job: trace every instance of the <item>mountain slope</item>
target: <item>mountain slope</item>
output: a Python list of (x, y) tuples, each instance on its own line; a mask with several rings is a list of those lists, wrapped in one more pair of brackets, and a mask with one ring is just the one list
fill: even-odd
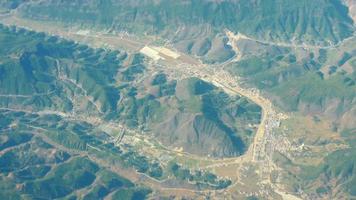
[[(123, 52), (98, 49), (94, 50), (87, 46), (33, 32), (28, 32), (22, 29), (12, 30), (6, 27), (1, 27), (0, 42), (4, 46), (0, 51), (1, 64), (0, 62), (0, 106), (8, 108), (20, 108), (35, 111), (48, 110), (99, 118), (123, 124), (130, 128), (137, 129), (137, 127), (149, 130), (149, 134), (154, 134), (162, 142), (168, 145), (183, 146), (188, 152), (204, 155), (209, 154), (220, 157), (241, 155), (247, 148), (256, 129), (248, 127), (248, 124), (259, 124), (261, 109), (255, 104), (243, 98), (229, 96), (217, 88), (196, 78), (178, 81), (174, 80), (166, 80), (165, 74), (160, 74), (156, 77), (152, 77), (145, 71), (146, 65), (143, 56), (138, 54), (128, 55)], [(168, 124), (172, 124), (178, 115), (180, 120), (173, 126)], [(171, 119), (174, 120), (163, 124), (161, 119)], [(152, 83), (141, 82), (141, 80), (152, 79)], [(185, 121), (191, 121), (185, 127), (180, 125)], [(193, 139), (197, 133), (199, 138)]]
[(135, 34), (142, 35), (146, 34), (153, 35), (160, 35), (164, 38), (170, 40), (178, 49), (201, 57), (207, 62), (222, 62), (232, 57), (233, 53), (227, 44), (223, 29), (228, 29), (236, 33), (239, 32), (256, 39), (273, 42), (298, 43), (303, 43), (311, 45), (328, 45), (335, 44), (351, 36), (354, 31), (353, 22), (348, 14), (348, 10), (340, 0), (316, 0), (312, 1), (304, 0), (297, 1), (289, 0), (259, 0), (255, 1), (245, 0), (212, 1), (208, 0), (181, 1), (165, 0), (155, 1), (151, 0), (139, 1), (117, 1), (113, 0), (93, 1), (74, 0), (76, 1), (49, 1), (28, 3), (18, 9), (18, 13), (24, 17), (39, 20), (44, 20), (52, 22), (59, 22), (85, 28), (92, 28), (114, 32), (128, 31)]
[(30, 5), (24, 8), (23, 11), (26, 16), (43, 19), (54, 19), (72, 23), (78, 21), (104, 27), (117, 29), (137, 27), (137, 30), (142, 29), (156, 31), (171, 30), (173, 32), (173, 27), (183, 26), (189, 29), (193, 25), (208, 25), (216, 30), (228, 29), (264, 39), (287, 40), (295, 39), (306, 42), (321, 41), (329, 41), (333, 43), (341, 40), (349, 36), (352, 31), (352, 20), (348, 17), (347, 8), (342, 5), (339, 1), (322, 0), (310, 1), (303, 0), (298, 2), (292, 1), (273, 0), (263, 1), (259, 0), (255, 1), (244, 0), (240, 1), (209, 1), (205, 0), (180, 2), (167, 0), (161, 1), (145, 1), (138, 3), (138, 1), (115, 1), (111, 0), (101, 1), (77, 1), (68, 2), (46, 1), (46, 3)]

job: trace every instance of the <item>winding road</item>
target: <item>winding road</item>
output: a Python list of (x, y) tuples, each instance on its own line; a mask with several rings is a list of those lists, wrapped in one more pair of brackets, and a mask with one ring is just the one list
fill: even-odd
[[(273, 108), (272, 104), (268, 99), (263, 97), (258, 90), (243, 88), (238, 84), (238, 78), (231, 75), (222, 69), (218, 70), (212, 65), (201, 64), (201, 61), (197, 60), (192, 65), (192, 58), (188, 59), (168, 59), (154, 63), (151, 67), (159, 66), (161, 71), (163, 69), (167, 74), (174, 77), (180, 74), (183, 74), (188, 77), (194, 76), (211, 83), (224, 90), (227, 94), (244, 96), (261, 107), (262, 111), (261, 122), (257, 130), (252, 143), (245, 154), (239, 157), (219, 160), (213, 160), (216, 166), (224, 166), (239, 163), (254, 163), (263, 166), (272, 159), (267, 156), (271, 153), (265, 151), (264, 145), (265, 147), (266, 138), (273, 130), (273, 129), (278, 127), (281, 120), (285, 119), (288, 116), (276, 112)], [(145, 46), (145, 43), (138, 41), (131, 41), (131, 39), (107, 35), (103, 36), (103, 33), (93, 33), (84, 38), (77, 34), (77, 31), (72, 31), (62, 30), (56, 26), (51, 26), (51, 25), (23, 19), (21, 19), (15, 16), (7, 16), (4, 18), (0, 18), (0, 22), (1, 22), (7, 25), (14, 25), (41, 32), (53, 35), (57, 35), (61, 37), (77, 41), (78, 42), (85, 43), (94, 47), (105, 46), (116, 50), (122, 48), (129, 51), (138, 52), (139, 48)], [(172, 188), (160, 188), (163, 190), (172, 190)], [(280, 194), (284, 194), (277, 189), (274, 190)], [(180, 53), (184, 57), (186, 58), (190, 56)], [(230, 188), (227, 190), (236, 190), (236, 188)], [(266, 181), (273, 185), (268, 178)], [(272, 169), (266, 170), (270, 172)], [(296, 196), (292, 198), (298, 199)]]

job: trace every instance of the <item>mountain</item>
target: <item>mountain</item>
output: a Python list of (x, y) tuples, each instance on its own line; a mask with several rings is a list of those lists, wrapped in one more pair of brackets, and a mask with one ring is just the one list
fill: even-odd
[[(250, 54), (246, 48), (244, 57), (241, 61), (231, 63), (225, 67), (232, 73), (245, 77), (245, 83), (263, 90), (270, 98), (274, 99), (275, 104), (288, 112), (300, 112), (304, 115), (318, 115), (326, 117), (335, 123), (335, 127), (341, 130), (346, 129), (355, 128), (356, 126), (352, 119), (356, 116), (355, 109), (356, 90), (355, 57), (356, 56), (354, 47), (355, 41), (351, 41), (334, 49), (314, 49), (308, 50), (298, 49), (296, 50), (290, 47), (281, 47), (275, 46), (267, 51), (262, 51), (256, 55)], [(240, 41), (238, 45), (247, 45)], [(256, 44), (247, 44), (248, 47)]]
[(317, 0), (313, 1), (303, 0), (297, 2), (290, 0), (259, 0), (255, 1), (245, 0), (213, 1), (209, 0), (179, 1), (164, 0), (156, 1), (117, 1), (113, 0), (89, 1), (77, 0), (73, 1), (41, 1), (24, 4), (18, 11), (21, 16), (38, 20), (67, 23), (77, 26), (95, 28), (99, 30), (118, 31), (126, 31), (136, 34), (160, 35), (164, 38), (168, 39), (180, 50), (201, 57), (208, 63), (228, 60), (235, 54), (227, 44), (227, 38), (221, 34), (226, 29), (243, 34), (256, 39), (266, 41), (300, 43), (312, 45), (328, 45), (335, 44), (351, 36), (354, 31), (353, 22), (348, 13), (348, 9), (340, 1), (332, 0)]
[(0, 197), (15, 199), (214, 199), (354, 199), (356, 195), (355, 180), (356, 78), (355, 0), (185, 0), (181, 1), (163, 0), (83, 0), (61, 1), (49, 0), (13, 1), (5, 0), (0, 3), (0, 54)]
[[(127, 28), (133, 24), (130, 28), (135, 27), (156, 32), (172, 29), (174, 27), (185, 27), (189, 29), (193, 25), (197, 26), (202, 25), (210, 26), (215, 30), (222, 30), (225, 28), (248, 35), (257, 37), (261, 39), (290, 40), (293, 38), (306, 42), (317, 41), (324, 41), (333, 43), (341, 40), (349, 36), (353, 32), (352, 21), (348, 16), (347, 8), (337, 1), (318, 0), (313, 2), (307, 1), (283, 1), (279, 0), (257, 1), (209, 1), (205, 0), (180, 2), (167, 0), (163, 1), (151, 1), (147, 0), (139, 3), (138, 1), (114, 1), (110, 0), (100, 1), (81, 1), (79, 0), (74, 2), (58, 1), (47, 1), (41, 4), (30, 4), (23, 8), (24, 15), (40, 19), (54, 19), (66, 22), (80, 22), (109, 28), (118, 29)], [(69, 5), (75, 5), (70, 10), (64, 11)], [(79, 8), (86, 8), (84, 11)], [(329, 26), (333, 23), (333, 27)]]
[[(124, 52), (114, 51), (107, 51), (102, 49), (94, 50), (88, 47), (60, 39), (22, 30), (13, 31), (3, 27), (1, 34), (0, 41), (3, 45), (1, 69), (1, 100), (0, 104), (4, 107), (19, 107), (35, 111), (50, 110), (68, 113), (72, 112), (85, 115), (98, 117), (102, 115), (104, 119), (117, 121), (133, 128), (140, 126), (150, 130), (164, 143), (185, 147), (188, 152), (203, 154), (211, 154), (217, 156), (232, 156), (242, 154), (248, 145), (255, 130), (250, 128), (245, 124), (258, 124), (261, 111), (259, 107), (245, 98), (231, 97), (206, 82), (194, 78), (180, 81), (172, 80), (166, 80), (165, 74), (160, 74), (161, 78), (157, 77), (152, 79), (152, 83), (133, 83), (144, 74), (146, 67), (142, 56), (137, 54), (129, 56)], [(163, 123), (161, 119), (171, 119)], [(171, 140), (178, 136), (179, 140)], [(226, 146), (220, 146), (222, 142)], [(11, 45), (7, 44), (11, 40)], [(185, 122), (186, 126), (182, 126)]]
[[(160, 109), (158, 114), (148, 111), (151, 116), (146, 117), (153, 119), (158, 115), (162, 116), (163, 122), (153, 124), (153, 129), (157, 136), (163, 138), (164, 143), (171, 144), (177, 147), (183, 147), (184, 151), (192, 152), (203, 155), (207, 152), (212, 156), (236, 156), (244, 153), (252, 138), (251, 137), (255, 131), (253, 128), (248, 128), (253, 124), (258, 124), (260, 118), (261, 108), (244, 98), (238, 97), (231, 97), (219, 90), (214, 86), (195, 78), (183, 80), (177, 83), (175, 90), (175, 94), (164, 100), (169, 106), (163, 105), (165, 109)], [(165, 88), (168, 87), (163, 84), (158, 87)], [(140, 106), (137, 111), (140, 112)], [(144, 104), (150, 104), (149, 102)]]
[[(132, 183), (129, 179), (137, 176), (139, 180), (149, 177), (154, 180), (170, 176), (172, 170), (155, 159), (139, 154), (137, 149), (127, 145), (117, 145), (115, 129), (140, 131), (145, 130), (145, 134), (153, 136), (170, 147), (182, 145), (188, 153), (221, 157), (241, 155), (249, 145), (255, 130), (245, 125), (251, 123), (259, 123), (261, 109), (257, 105), (242, 97), (231, 97), (215, 87), (197, 78), (179, 81), (166, 79), (166, 75), (161, 73), (156, 76), (148, 75), (144, 82), (139, 81), (146, 69), (146, 64), (142, 55), (101, 49), (93, 49), (87, 46), (60, 38), (18, 28), (0, 25), (0, 43), (3, 48), (0, 51), (0, 106), (0, 152), (0, 187), (3, 195), (16, 199), (27, 198), (71, 198), (77, 196), (76, 191), (86, 191), (78, 195), (84, 198), (103, 198), (109, 195), (122, 199), (141, 199), (152, 192), (139, 182)], [(190, 183), (186, 183), (187, 187), (196, 187), (194, 183), (201, 188), (225, 188), (232, 182), (206, 172), (187, 170), (191, 174)], [(163, 131), (166, 126), (175, 122), (162, 122), (162, 118), (174, 118), (179, 115), (181, 121), (199, 120), (215, 128), (209, 132), (205, 131), (206, 126), (197, 126), (193, 123)], [(179, 134), (179, 140), (171, 141), (173, 132), (183, 131), (187, 135)], [(172, 184), (186, 184), (178, 173), (175, 178), (184, 183), (177, 183), (171, 180)], [(209, 179), (201, 179), (200, 176), (214, 176)], [(195, 134), (199, 136), (196, 140), (190, 140)], [(105, 127), (117, 124), (108, 131)], [(112, 169), (109, 165), (114, 165), (119, 168)], [(127, 138), (136, 137), (128, 135)]]

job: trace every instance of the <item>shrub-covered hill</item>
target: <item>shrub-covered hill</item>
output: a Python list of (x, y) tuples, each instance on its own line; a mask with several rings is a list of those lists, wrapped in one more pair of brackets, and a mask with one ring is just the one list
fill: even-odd
[[(245, 152), (252, 139), (255, 132), (260, 120), (261, 108), (243, 97), (231, 97), (214, 86), (197, 78), (189, 78), (178, 81), (163, 81), (158, 84), (153, 81), (151, 85), (147, 89), (149, 93), (144, 97), (139, 99), (135, 98), (130, 98), (123, 101), (119, 109), (122, 109), (120, 119), (131, 126), (138, 126), (142, 124), (147, 124), (146, 128), (150, 129), (164, 143), (168, 145), (172, 145), (178, 148), (182, 147), (185, 151), (192, 152), (202, 155), (208, 155), (221, 157), (226, 156), (235, 156), (240, 155)], [(159, 74), (152, 78), (155, 80), (164, 74)]]
[[(158, 140), (168, 145), (183, 147), (186, 151), (203, 155), (211, 155), (220, 157), (241, 155), (247, 148), (254, 134), (256, 125), (259, 123), (261, 111), (257, 105), (244, 98), (229, 96), (216, 87), (195, 78), (179, 81), (166, 79), (164, 73), (152, 78), (148, 73), (143, 56), (138, 54), (128, 55), (124, 52), (95, 49), (66, 40), (20, 29), (1, 27), (0, 40), (2, 47), (0, 51), (0, 106), (7, 108), (18, 108), (36, 111), (54, 111), (100, 118), (104, 120), (113, 121), (123, 124), (130, 128), (136, 129), (140, 127), (157, 136)], [(147, 84), (144, 80), (152, 79), (152, 83)]]
[[(201, 57), (205, 62), (212, 63), (225, 61), (235, 55), (228, 45), (224, 30), (228, 29), (236, 33), (240, 32), (252, 38), (264, 41), (317, 45), (326, 45), (335, 44), (353, 34), (354, 30), (353, 22), (349, 15), (348, 10), (343, 4), (341, 0), (301, 0), (297, 1), (291, 0), (259, 0), (255, 1), (247, 0), (227, 0), (223, 1), (197, 0), (184, 1), (164, 0), (155, 1), (151, 0), (123, 0), (103, 0), (99, 1), (93, 0), (85, 1), (81, 0), (63, 1), (51, 0), (47, 1), (37, 1), (25, 2), (18, 7), (18, 3), (13, 7), (17, 9), (17, 14), (27, 19), (41, 20), (88, 29), (96, 29), (101, 31), (120, 32), (127, 31), (136, 35), (158, 35), (165, 39), (169, 39), (175, 47), (181, 51)], [(9, 3), (5, 3), (3, 7), (9, 8)]]
[(355, 39), (353, 39), (336, 49), (310, 49), (306, 50), (274, 47), (276, 50), (263, 52), (259, 55), (246, 55), (241, 61), (229, 64), (226, 68), (232, 73), (244, 77), (245, 82), (251, 86), (258, 88), (274, 100), (274, 103), (287, 112), (298, 112), (304, 115), (315, 115), (325, 117), (333, 122), (337, 132), (346, 129), (356, 128), (356, 124), (354, 119), (356, 115), (356, 63)]
[[(53, 115), (41, 115), (17, 111), (0, 109), (0, 199), (58, 199), (62, 198), (67, 199), (103, 199), (110, 195), (115, 195), (123, 199), (128, 200), (137, 198), (144, 199), (150, 191), (150, 190), (136, 184), (112, 171), (105, 165), (101, 162), (95, 162), (91, 159), (96, 155), (93, 153), (89, 155), (89, 150), (86, 145), (89, 144), (97, 146), (99, 139), (92, 136), (93, 131), (87, 131), (80, 136), (80, 129), (85, 129), (85, 124), (77, 123), (73, 121), (69, 123)], [(117, 159), (121, 157), (117, 155), (116, 160), (123, 164), (124, 161)], [(108, 159), (112, 152), (108, 151), (106, 155)], [(55, 137), (55, 130), (59, 133)]]
[[(119, 123), (131, 129), (139, 130), (137, 134), (144, 130), (161, 142), (171, 147), (183, 147), (185, 151), (196, 154), (224, 157), (241, 155), (247, 148), (255, 132), (255, 126), (260, 122), (261, 108), (245, 98), (229, 96), (216, 87), (197, 78), (190, 78), (180, 81), (168, 79), (164, 73), (158, 73), (152, 76), (146, 71), (147, 65), (143, 56), (138, 54), (129, 55), (124, 52), (96, 49), (52, 36), (13, 27), (0, 26), (0, 113), (0, 198), (22, 199), (26, 198), (43, 199), (65, 198), (104, 199), (109, 195), (122, 199), (144, 199), (150, 191), (129, 181), (107, 168), (108, 164), (132, 168), (136, 171), (154, 178), (162, 178), (164, 168), (153, 158), (149, 158), (134, 151), (128, 143), (124, 150), (114, 145), (109, 134), (94, 126), (92, 119), (99, 119), (105, 122)], [(211, 183), (219, 183), (216, 188), (227, 187), (231, 182), (222, 180), (214, 175), (214, 179), (207, 183), (197, 177), (199, 187), (211, 187)]]
[(303, 191), (307, 198), (316, 199), (354, 199), (356, 196), (356, 172), (355, 168), (356, 162), (356, 151), (355, 147), (356, 141), (356, 129), (349, 129), (342, 132), (342, 136), (350, 147), (337, 150), (330, 153), (318, 164), (302, 163), (297, 164), (292, 162), (290, 159), (282, 156), (275, 156), (276, 162), (285, 168), (284, 182), (286, 182), (291, 191), (297, 192), (298, 191)]
[(123, 28), (136, 31), (142, 30), (161, 31), (169, 30), (175, 32), (180, 26), (190, 29), (200, 25), (206, 25), (220, 31), (225, 28), (262, 39), (283, 40), (289, 40), (293, 39), (309, 43), (312, 42), (328, 42), (335, 43), (349, 36), (353, 32), (352, 21), (348, 14), (347, 8), (338, 0), (316, 0), (312, 1), (304, 0), (297, 1), (289, 0), (256, 0), (258, 1), (244, 0), (212, 1), (208, 0), (180, 1), (166, 0), (154, 1), (150, 0), (140, 1), (118, 1), (114, 0), (90, 1), (74, 0), (76, 1), (47, 1), (39, 3), (30, 4), (22, 9), (24, 15), (39, 19), (59, 20), (68, 23), (86, 23), (101, 27), (113, 28), (119, 30)]
[[(337, 48), (305, 49), (268, 46), (269, 51), (255, 44), (259, 48), (251, 49), (246, 48), (246, 55), (238, 62), (227, 65), (227, 69), (232, 73), (243, 77), (244, 83), (250, 87), (257, 87), (273, 100), (273, 104), (286, 111), (293, 121), (282, 121), (279, 131), (283, 134), (287, 135), (292, 144), (297, 145), (299, 150), (291, 150), (286, 152), (281, 150), (274, 153), (276, 163), (283, 168), (281, 175), (273, 181), (284, 182), (289, 191), (301, 195), (303, 199), (355, 199), (355, 163), (356, 93), (356, 62), (355, 39), (353, 38)], [(264, 50), (258, 52), (253, 50), (260, 48)], [(329, 145), (335, 145), (335, 148), (328, 148)], [(303, 117), (303, 121), (298, 120)]]

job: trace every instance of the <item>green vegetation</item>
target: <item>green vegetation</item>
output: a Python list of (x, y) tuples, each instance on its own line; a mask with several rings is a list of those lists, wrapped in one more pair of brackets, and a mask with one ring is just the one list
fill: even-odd
[(0, 11), (1, 9), (1, 8), (5, 8), (11, 10), (11, 9), (15, 9), (20, 5), (26, 1), (24, 0), (4, 0), (0, 2)]
[(181, 166), (175, 163), (169, 163), (169, 168), (172, 174), (178, 179), (183, 180), (187, 180), (194, 183), (201, 188), (206, 188), (222, 189), (227, 187), (231, 185), (231, 181), (227, 179), (219, 178), (214, 174), (209, 172), (205, 172), (199, 171), (198, 170), (192, 171)]
[(85, 141), (80, 139), (77, 135), (75, 135), (72, 133), (64, 131), (60, 131), (54, 132), (55, 131), (50, 131), (46, 133), (52, 140), (58, 141), (58, 143), (69, 148), (71, 148), (81, 150), (86, 150), (87, 148), (86, 143)]
[(249, 0), (231, 1), (214, 1), (198, 0), (182, 1), (167, 0), (158, 2), (151, 0), (142, 2), (138, 0), (130, 1), (121, 1), (111, 0), (99, 1), (91, 0), (84, 2), (77, 0), (69, 2), (63, 1), (49, 0), (45, 2), (32, 2), (22, 6), (17, 9), (19, 15), (26, 19), (41, 20), (53, 23), (72, 26), (85, 29), (104, 30), (114, 33), (126, 31), (139, 36), (156, 35), (162, 36), (157, 43), (161, 45), (163, 40), (169, 39), (176, 48), (183, 52), (197, 56), (207, 63), (220, 63), (231, 59), (235, 55), (223, 30), (228, 29), (236, 33), (242, 33), (250, 37), (264, 41), (326, 45), (335, 44), (346, 38), (351, 37), (354, 31), (352, 19), (348, 16), (348, 10), (340, 0), (316, 0), (312, 1), (304, 0), (295, 1), (291, 0), (261, 0), (253, 1)]
[[(285, 98), (283, 100), (285, 101), (285, 105), (289, 105), (293, 110), (297, 110), (297, 107), (300, 102), (304, 102), (315, 105), (324, 106), (323, 104), (327, 99), (338, 98), (343, 98), (348, 100), (354, 98), (356, 90), (355, 86), (349, 86), (343, 81), (349, 76), (344, 76), (339, 74), (332, 77), (327, 80), (323, 80), (316, 74), (309, 73), (304, 76), (288, 82), (280, 86), (273, 89), (273, 93), (278, 94), (285, 94)], [(292, 94), (298, 94), (293, 96)]]
[(114, 193), (113, 198), (114, 199), (133, 200), (136, 200), (145, 199), (145, 198), (151, 191), (149, 189), (143, 188), (139, 188), (141, 189), (124, 189), (118, 190), (118, 191)]
[[(146, 134), (167, 146), (201, 156), (216, 157), (232, 157), (242, 155), (249, 147), (261, 117), (261, 108), (246, 98), (228, 95), (218, 88), (198, 78), (190, 78), (175, 80), (161, 72), (151, 77), (147, 77), (146, 59), (140, 54), (91, 48), (86, 45), (56, 37), (19, 28), (0, 25), (0, 154), (0, 199), (103, 199), (109, 196), (114, 199), (146, 199), (152, 190), (133, 183), (106, 168), (113, 165), (112, 170), (122, 171), (132, 168), (136, 170), (135, 179), (139, 182), (150, 177), (177, 186), (181, 184), (196, 189), (224, 189), (231, 185), (231, 180), (218, 177), (213, 173), (185, 168), (171, 161), (168, 165), (146, 155), (142, 155), (129, 144), (121, 144), (105, 131), (104, 123), (119, 124)], [(299, 193), (301, 189), (308, 197), (325, 199), (339, 197), (352, 200), (356, 195), (355, 103), (356, 95), (356, 67), (355, 50), (352, 42), (331, 48), (318, 48), (314, 45), (326, 46), (334, 45), (353, 35), (355, 30), (351, 13), (341, 0), (258, 0), (220, 1), (194, 0), (182, 1), (96, 0), (48, 1), (2, 0), (0, 4), (0, 17), (12, 14), (25, 18), (73, 28), (71, 32), (81, 29), (112, 33), (126, 32), (145, 39), (155, 36), (160, 44), (172, 44), (175, 49), (199, 57), (204, 63), (219, 63), (232, 73), (240, 76), (247, 87), (257, 87), (264, 95), (271, 98), (277, 110), (289, 112), (292, 119), (294, 113), (311, 116), (315, 124), (327, 123), (335, 134), (340, 131), (342, 139), (333, 145), (321, 137), (312, 144), (303, 145), (309, 152), (292, 152), (292, 156), (307, 155), (302, 159), (312, 159), (320, 144), (329, 150), (321, 162), (298, 164), (287, 154), (274, 153), (274, 161), (285, 169), (271, 174), (274, 182), (287, 180), (288, 192)], [(236, 56), (224, 33), (226, 29), (246, 35), (253, 40), (240, 39), (237, 44), (242, 59), (237, 62), (226, 62)], [(291, 142), (292, 147), (307, 140), (308, 134)], [(273, 132), (267, 140), (274, 142), (277, 135)], [(293, 48), (293, 44), (303, 44), (304, 48)], [(288, 43), (280, 48), (277, 43)], [(254, 195), (246, 199), (257, 199)]]
[(317, 167), (302, 167), (301, 180), (306, 181), (311, 181), (311, 185), (312, 184), (321, 180), (326, 183), (326, 187), (319, 187), (314, 190), (320, 195), (324, 195), (332, 192), (331, 189), (335, 186), (331, 185), (331, 180), (336, 180), (339, 184), (343, 185), (343, 190), (352, 196), (356, 196), (356, 188), (355, 184), (356, 180), (356, 171), (353, 169), (356, 164), (356, 151), (355, 147), (350, 149), (336, 151), (332, 153), (325, 158), (324, 163)]
[[(0, 142), (0, 151), (7, 148), (11, 147), (28, 142), (33, 136), (32, 134), (20, 132), (12, 136), (10, 133), (6, 133), (2, 134), (2, 138)], [(5, 116), (4, 119), (6, 119)]]
[[(152, 130), (159, 140), (164, 142), (167, 145), (178, 146), (182, 146), (186, 151), (205, 155), (209, 154), (216, 157), (241, 155), (247, 148), (255, 131), (249, 124), (258, 124), (261, 116), (261, 108), (255, 104), (244, 98), (236, 97), (231, 97), (212, 85), (197, 78), (190, 78), (179, 81), (167, 81), (164, 74), (158, 74), (150, 81), (151, 85), (144, 87), (143, 90), (151, 92), (139, 98), (134, 93), (141, 92), (139, 88), (126, 88), (121, 90), (123, 99), (117, 110), (119, 114), (119, 120), (128, 126), (134, 128), (141, 125), (145, 129)], [(226, 144), (224, 146), (220, 145), (222, 143)]]
[[(127, 197), (125, 195), (120, 199), (135, 199), (134, 197), (144, 198), (151, 190), (139, 187), (128, 180), (114, 173), (95, 163), (85, 156), (81, 156), (77, 150), (84, 152), (91, 152), (76, 145), (68, 145), (62, 142), (62, 137), (57, 138), (53, 137), (51, 140), (68, 147), (68, 149), (75, 149), (77, 153), (67, 152), (56, 146), (52, 146), (43, 140), (47, 138), (38, 133), (45, 135), (51, 135), (50, 131), (42, 131), (45, 129), (57, 128), (62, 131), (63, 136), (75, 133), (83, 141), (87, 141), (94, 146), (92, 139), (89, 134), (94, 134), (91, 132), (87, 132), (91, 127), (84, 123), (78, 123), (74, 125), (70, 123), (66, 123), (59, 118), (51, 116), (42, 116), (12, 112), (1, 112), (2, 119), (11, 122), (1, 126), (0, 139), (0, 150), (4, 152), (0, 157), (0, 197), (6, 199), (10, 198), (17, 199), (22, 199), (26, 198), (35, 199), (48, 199), (76, 197), (76, 191), (83, 189), (89, 191), (83, 199), (103, 199), (110, 193), (114, 193), (119, 197), (121, 191), (130, 191)], [(152, 171), (156, 175), (159, 166), (155, 165)], [(9, 125), (15, 121), (17, 121), (17, 125), (9, 129)], [(34, 129), (29, 127), (37, 127), (38, 125), (42, 129)], [(86, 140), (82, 134), (87, 134)], [(52, 125), (61, 126), (61, 129)], [(70, 129), (74, 133), (69, 133)]]
[(161, 166), (157, 163), (149, 161), (145, 156), (141, 156), (136, 153), (133, 151), (128, 151), (121, 156), (121, 158), (127, 166), (135, 168), (138, 172), (142, 173), (146, 173), (150, 176), (154, 178), (158, 178), (162, 177), (163, 173), (163, 170)]
[[(2, 86), (0, 92), (3, 94), (20, 95), (26, 95), (22, 98), (1, 97), (1, 105), (8, 106), (21, 103), (25, 105), (30, 105), (36, 109), (50, 108), (63, 111), (70, 111), (75, 106), (71, 100), (73, 98), (70, 92), (75, 92), (84, 95), (91, 95), (96, 102), (100, 105), (99, 109), (104, 112), (115, 112), (116, 108), (116, 103), (119, 98), (119, 92), (113, 87), (108, 85), (114, 83), (114, 76), (121, 63), (116, 57), (117, 52), (89, 49), (88, 47), (73, 43), (74, 42), (64, 41), (54, 37), (47, 37), (42, 34), (31, 32), (21, 29), (14, 30), (1, 26), (0, 37), (0, 42), (3, 48), (0, 53), (0, 57), (2, 60), (0, 82)], [(93, 106), (89, 103), (86, 112), (93, 112)], [(59, 75), (68, 77), (62, 81), (63, 77), (59, 77)]]
[(75, 159), (68, 163), (65, 163), (54, 169), (45, 179), (37, 180), (32, 182), (28, 182), (24, 185), (23, 192), (35, 197), (50, 198), (52, 199), (55, 198), (63, 197), (69, 194), (74, 190), (80, 189), (89, 185), (92, 184), (96, 177), (95, 174), (98, 170), (98, 166), (92, 163), (86, 159), (81, 158), (79, 159)]
[[(21, 12), (24, 16), (36, 19), (55, 20), (59, 20), (66, 23), (83, 23), (87, 26), (92, 26), (100, 28), (113, 28), (117, 30), (125, 29), (139, 33), (142, 32), (160, 32), (166, 30), (170, 31), (174, 33), (179, 24), (188, 28), (187, 32), (195, 30), (193, 27), (205, 28), (205, 26), (210, 26), (219, 32), (225, 28), (263, 39), (285, 41), (289, 41), (293, 38), (296, 40), (311, 43), (316, 43), (337, 42), (352, 35), (352, 21), (348, 16), (347, 8), (339, 1), (315, 0), (316, 1), (301, 0), (297, 2), (292, 0), (266, 0), (250, 1), (251, 0), (215, 2), (198, 0), (184, 2), (168, 0), (154, 3), (148, 0), (137, 5), (137, 1), (109, 1), (88, 1), (84, 3), (80, 1), (68, 2), (49, 1), (39, 4), (33, 3), (22, 8)], [(206, 46), (206, 42), (202, 42), (202, 47)]]
[[(342, 136), (350, 145), (350, 147), (334, 151), (327, 155), (319, 165), (308, 165), (308, 163), (300, 164), (295, 164), (289, 159), (280, 154), (275, 154), (274, 157), (275, 161), (288, 170), (288, 171), (284, 177), (293, 191), (300, 189), (311, 195), (314, 195), (320, 198), (325, 198), (328, 196), (333, 196), (337, 197), (340, 195), (347, 199), (352, 199), (356, 194), (355, 182), (356, 178), (356, 172), (354, 167), (356, 163), (356, 150), (354, 146), (356, 140), (355, 135), (356, 134), (355, 129), (350, 129), (342, 132)], [(335, 194), (334, 187), (340, 187), (339, 192)]]
[[(252, 56), (227, 67), (230, 72), (246, 78), (248, 84), (257, 87), (273, 99), (275, 104), (286, 111), (309, 113), (318, 112), (338, 124), (341, 131), (345, 127), (354, 127), (354, 123), (350, 125), (350, 120), (341, 121), (340, 116), (351, 114), (350, 111), (355, 106), (354, 102), (356, 91), (356, 72), (348, 73), (337, 66), (353, 58), (350, 54), (344, 53), (332, 60), (325, 57), (331, 52), (328, 50), (319, 50), (316, 57), (313, 52), (308, 55), (300, 56), (296, 59), (292, 49), (290, 49), (282, 55), (287, 59), (277, 59), (281, 54), (271, 55)], [(336, 67), (330, 67), (333, 73), (326, 72), (325, 60)], [(335, 110), (333, 112), (327, 111), (331, 109)], [(292, 62), (289, 58), (293, 56)]]
[[(150, 160), (146, 157), (138, 154), (133, 148), (128, 148), (124, 151), (117, 147), (111, 142), (103, 142), (108, 140), (108, 135), (99, 130), (97, 130), (90, 124), (78, 121), (74, 122), (65, 120), (53, 115), (44, 115), (35, 117), (30, 121), (26, 121), (21, 124), (27, 127), (37, 128), (37, 130), (41, 129), (44, 135), (53, 141), (69, 149), (82, 152), (91, 152), (92, 148), (96, 148), (92, 153), (96, 154), (98, 150), (108, 153), (106, 156), (113, 155), (116, 160), (120, 162), (120, 165), (127, 167), (132, 167), (138, 171), (138, 172), (147, 174), (147, 175), (157, 179), (162, 178), (163, 170), (160, 164), (155, 161)], [(1, 144), (0, 150), (3, 148), (7, 148), (27, 142), (32, 138), (32, 134), (20, 132), (12, 137), (8, 134), (3, 134), (4, 139)], [(15, 118), (15, 116), (6, 116), (1, 113), (0, 114), (11, 123)], [(25, 114), (22, 118), (26, 119), (31, 117)], [(11, 154), (7, 155), (11, 157)]]
[(247, 200), (260, 200), (256, 197), (254, 196), (250, 196), (245, 199)]
[[(241, 155), (247, 148), (255, 131), (249, 124), (259, 124), (261, 110), (257, 105), (242, 98), (229, 96), (213, 86), (197, 78), (191, 78), (179, 81), (173, 80), (167, 80), (166, 75), (161, 73), (152, 78), (150, 86), (142, 83), (138, 85), (134, 82), (144, 76), (145, 68), (143, 56), (138, 54), (127, 55), (123, 52), (99, 49), (95, 50), (83, 45), (38, 33), (12, 27), (0, 26), (0, 43), (4, 45), (0, 52), (0, 56), (7, 61), (0, 64), (1, 74), (0, 78), (1, 88), (0, 105), (4, 107), (21, 106), (30, 106), (34, 110), (51, 110), (76, 113), (93, 116), (122, 123), (131, 128), (141, 127), (152, 131), (158, 139), (167, 145), (181, 146), (189, 152), (204, 155), (209, 154), (216, 157)], [(52, 118), (36, 120), (33, 123), (47, 130), (46, 135), (53, 140), (66, 147), (78, 150), (88, 150), (88, 145), (97, 146), (101, 143), (84, 133), (88, 128), (84, 132), (79, 130), (68, 130), (64, 124), (56, 124), (60, 119)], [(136, 166), (138, 171), (146, 172), (146, 168), (144, 163), (136, 162), (134, 158), (130, 164)], [(153, 169), (147, 173), (157, 176), (160, 174), (159, 170)], [(130, 66), (124, 68), (124, 63)], [(158, 91), (153, 93), (147, 91)]]

